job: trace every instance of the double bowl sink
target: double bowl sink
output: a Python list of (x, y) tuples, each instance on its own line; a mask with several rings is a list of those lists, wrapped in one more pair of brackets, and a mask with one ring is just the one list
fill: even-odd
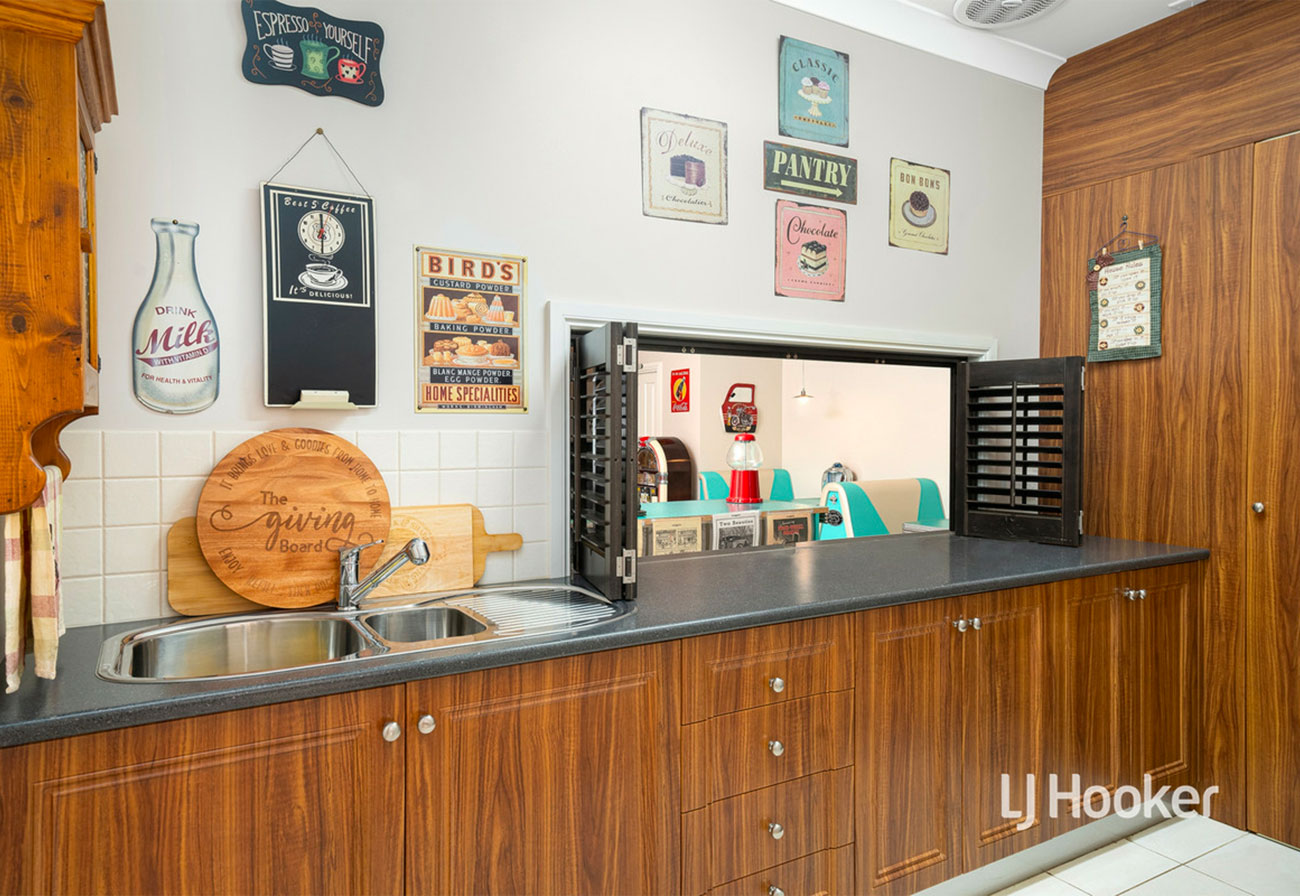
[(101, 648), (97, 675), (111, 681), (147, 683), (218, 679), (271, 673), (524, 636), (561, 634), (611, 622), (635, 612), (631, 602), (614, 603), (593, 592), (571, 586), (516, 586), (478, 589), (394, 605), (372, 606), (350, 611), (327, 610), (285, 611), (199, 619), (134, 630), (108, 639)]

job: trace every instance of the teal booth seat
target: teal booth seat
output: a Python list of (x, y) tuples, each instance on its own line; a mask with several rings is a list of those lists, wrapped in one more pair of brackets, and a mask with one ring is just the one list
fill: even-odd
[[(788, 470), (781, 468), (759, 469), (760, 489), (766, 501), (794, 501), (794, 493), (791, 476)], [(729, 479), (719, 472), (711, 471), (702, 471), (698, 473), (699, 500), (717, 500), (726, 499), (729, 495)]]
[(903, 525), (909, 522), (943, 520), (945, 515), (939, 490), (933, 479), (916, 478), (829, 483), (822, 489), (822, 504), (836, 512), (824, 514), (819, 529), (818, 539), (831, 539), (903, 533)]

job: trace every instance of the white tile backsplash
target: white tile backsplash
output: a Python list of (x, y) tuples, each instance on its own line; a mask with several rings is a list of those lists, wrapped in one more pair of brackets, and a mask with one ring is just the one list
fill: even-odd
[(104, 531), (104, 570), (105, 574), (151, 572), (155, 573), (163, 567), (159, 526), (125, 526), (121, 527), (107, 527)]
[(164, 432), (160, 434), (160, 472), (163, 477), (178, 477), (207, 476), (214, 465), (213, 450), (213, 433), (209, 431), (185, 431), (183, 432)]
[[(73, 462), (73, 474), (65, 487), (64, 580), (66, 621), (71, 626), (150, 619), (172, 613), (166, 599), (166, 533), (175, 521), (195, 514), (200, 492), (213, 465), (239, 444), (259, 434), (255, 431), (105, 432), (73, 429), (64, 433), (61, 443)], [(549, 558), (553, 536), (549, 514), (547, 437), (537, 431), (332, 430), (357, 445), (382, 470), (393, 506), (472, 503), (481, 507), (488, 533), (520, 532), (526, 544), (520, 551), (489, 554), (482, 582), (495, 584), (549, 575)]]
[(513, 466), (513, 432), (478, 432), (478, 450), (477, 465), (481, 468), (507, 468)]
[(104, 524), (109, 527), (154, 524), (159, 522), (160, 479), (155, 478), (145, 479), (109, 479), (104, 482)]
[(398, 469), (402, 471), (423, 471), (439, 469), (439, 433), (426, 431), (404, 431), (399, 434), (399, 460)]
[(478, 433), (471, 431), (461, 431), (459, 432), (445, 432), (441, 434), (441, 446), (439, 466), (441, 470), (472, 469), (478, 467), (477, 450)]
[(103, 433), (103, 474), (105, 478), (155, 477), (159, 476), (159, 432), (138, 432), (110, 431)]

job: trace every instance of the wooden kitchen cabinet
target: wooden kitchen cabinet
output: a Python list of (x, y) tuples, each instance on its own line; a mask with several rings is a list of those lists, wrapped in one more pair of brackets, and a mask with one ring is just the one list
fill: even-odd
[(682, 891), (689, 895), (747, 892), (751, 886), (766, 894), (770, 886), (788, 894), (813, 893), (846, 895), (854, 893), (851, 860), (854, 837), (854, 663), (852, 616), (838, 615), (703, 636), (682, 641), (682, 754)]
[(397, 686), (146, 725), (14, 747), (0, 752), (0, 795), (5, 835), (0, 841), (0, 892), (58, 894), (337, 894), (402, 892), (402, 818), (393, 807), (403, 805), (402, 741), (387, 742), (381, 734), (385, 723), (400, 719), (402, 688)]
[(0, 267), (0, 514), (31, 505), (45, 484), (43, 465), (58, 464), (66, 476), (70, 465), (57, 444), (63, 427), (98, 404), (98, 364), (94, 301), (93, 135), (117, 110), (103, 0), (50, 0), (40, 3), (0, 0), (0, 102), (6, 112), (0, 118), (0, 155), (5, 159), (6, 200), (0, 210), (0, 241), (6, 256)]
[(857, 765), (862, 783), (857, 805), (858, 877), (864, 893), (906, 895), (1038, 842), (1043, 834), (1041, 820), (1018, 832), (1021, 816), (1002, 818), (1002, 774), (1012, 782), (1010, 809), (1024, 814), (1026, 775), (1033, 774), (1041, 781), (1046, 740), (1044, 663), (1046, 648), (1045, 590), (1028, 588), (883, 608), (858, 614), (859, 655)]
[(672, 642), (462, 674), (407, 685), (406, 889), (410, 893), (667, 894), (679, 889), (679, 716), (676, 672), (679, 646)]

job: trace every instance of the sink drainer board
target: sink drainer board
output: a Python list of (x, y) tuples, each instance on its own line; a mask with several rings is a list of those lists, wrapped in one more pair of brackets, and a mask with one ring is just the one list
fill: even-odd
[(633, 603), (613, 603), (593, 592), (570, 586), (499, 586), (434, 596), (403, 604), (371, 605), (355, 610), (286, 611), (177, 622), (134, 630), (103, 641), (97, 674), (105, 680), (134, 683), (204, 680), (260, 675), (466, 645), (499, 639), (569, 633), (625, 617), (636, 611)]
[[(519, 534), (487, 534), (481, 511), (471, 503), (392, 508), (390, 529), (382, 550), (373, 547), (362, 554), (374, 556), (376, 565), (397, 553), (411, 537), (423, 537), (430, 547), (430, 561), (421, 566), (407, 565), (369, 595), (376, 598), (471, 588), (483, 575), (489, 552), (518, 549), (523, 542)], [(266, 608), (231, 591), (212, 571), (198, 545), (195, 517), (175, 522), (168, 534), (168, 600), (174, 611), (187, 616), (253, 612)], [(320, 603), (336, 600), (336, 594), (331, 590), (321, 595)]]

